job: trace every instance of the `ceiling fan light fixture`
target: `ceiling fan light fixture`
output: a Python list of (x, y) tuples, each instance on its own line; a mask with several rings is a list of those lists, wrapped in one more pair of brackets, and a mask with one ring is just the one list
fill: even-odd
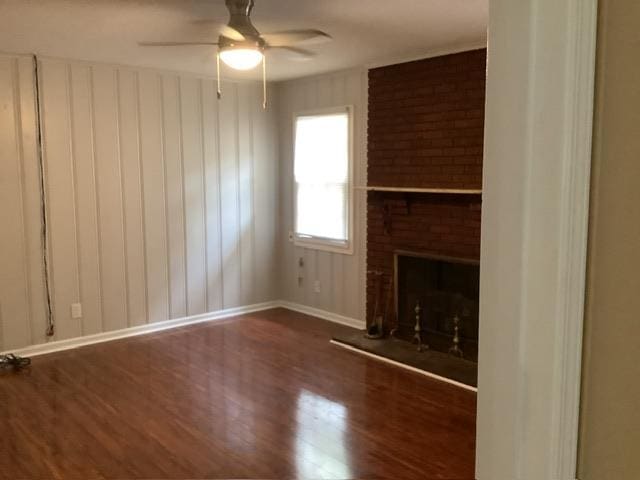
[(234, 69), (239, 70), (251, 70), (260, 64), (263, 59), (264, 53), (257, 47), (253, 48), (244, 46), (242, 47), (231, 47), (220, 50), (220, 58), (225, 64)]
[(298, 43), (332, 39), (330, 35), (317, 29), (306, 29), (288, 30), (262, 35), (251, 22), (251, 13), (254, 6), (255, 0), (224, 0), (229, 13), (229, 19), (228, 24), (220, 27), (218, 41), (196, 42), (191, 41), (149, 42), (140, 42), (141, 46), (185, 46), (189, 45), (206, 46), (217, 46), (218, 50), (215, 56), (217, 81), (217, 98), (221, 100), (222, 94), (221, 90), (220, 65), (221, 60), (232, 69), (243, 71), (250, 70), (262, 63), (263, 97), (263, 108), (267, 107), (266, 82), (266, 57), (264, 52), (268, 49), (284, 49), (307, 58), (313, 57), (314, 53), (294, 46)]

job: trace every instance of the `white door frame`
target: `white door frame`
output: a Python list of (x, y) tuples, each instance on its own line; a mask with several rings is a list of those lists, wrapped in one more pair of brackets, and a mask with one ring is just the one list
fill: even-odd
[(489, 0), (488, 67), (481, 252), (480, 335), (476, 475), (479, 480), (568, 480), (576, 478), (576, 461), (590, 171), (597, 5), (597, 0)]

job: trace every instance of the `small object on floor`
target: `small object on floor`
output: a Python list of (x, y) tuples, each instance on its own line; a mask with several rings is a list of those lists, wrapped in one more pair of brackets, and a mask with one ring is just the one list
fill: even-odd
[(20, 357), (13, 354), (7, 354), (5, 355), (0, 355), (0, 369), (10, 369), (19, 370), (28, 366), (31, 364), (31, 359), (27, 357)]

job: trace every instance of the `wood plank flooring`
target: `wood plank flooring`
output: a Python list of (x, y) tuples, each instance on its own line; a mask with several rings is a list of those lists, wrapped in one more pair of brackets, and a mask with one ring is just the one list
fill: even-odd
[(331, 345), (327, 342), (340, 326), (279, 308), (213, 323), (201, 324), (34, 358), (30, 371), (0, 374), (0, 479), (34, 478), (260, 478), (473, 479), (475, 430), (475, 394)]

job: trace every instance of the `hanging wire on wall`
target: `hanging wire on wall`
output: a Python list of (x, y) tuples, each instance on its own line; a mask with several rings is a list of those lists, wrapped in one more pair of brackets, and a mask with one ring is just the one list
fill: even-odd
[(43, 270), (43, 277), (45, 289), (46, 315), (46, 336), (51, 338), (55, 333), (55, 325), (52, 304), (52, 300), (50, 280), (49, 255), (49, 241), (47, 217), (46, 184), (46, 173), (44, 163), (43, 154), (44, 150), (42, 128), (40, 76), (37, 56), (33, 54), (34, 70), (34, 91), (36, 115), (37, 152), (39, 172), (40, 203), (41, 223), (42, 260)]
[(262, 61), (263, 85), (263, 109), (267, 109), (267, 101), (266, 80), (266, 55), (263, 55)]
[(221, 90), (220, 69), (220, 55), (218, 51), (216, 54), (216, 62), (217, 82), (217, 99), (220, 100), (221, 98)]

